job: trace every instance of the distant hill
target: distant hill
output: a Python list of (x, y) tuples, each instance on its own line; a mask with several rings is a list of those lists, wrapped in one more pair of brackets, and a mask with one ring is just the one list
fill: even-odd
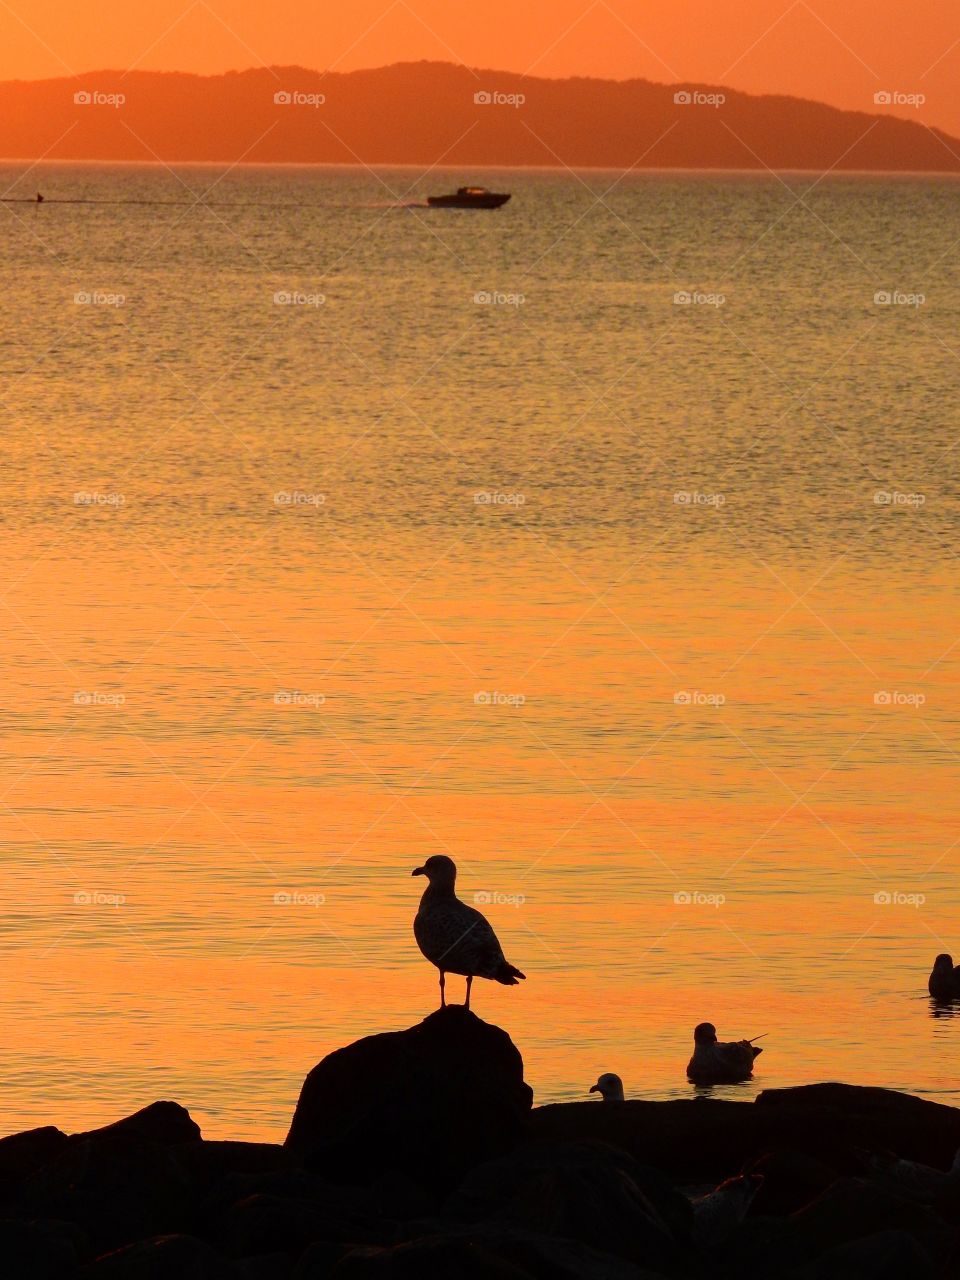
[(642, 167), (960, 171), (960, 140), (894, 115), (842, 111), (816, 102), (787, 97), (753, 96), (716, 86), (588, 79), (549, 80), (423, 61), (347, 73), (322, 73), (297, 67), (262, 68), (207, 77), (179, 73), (96, 71), (82, 77), (0, 83), (0, 157), (11, 158), (281, 162), (501, 166), (544, 165)]

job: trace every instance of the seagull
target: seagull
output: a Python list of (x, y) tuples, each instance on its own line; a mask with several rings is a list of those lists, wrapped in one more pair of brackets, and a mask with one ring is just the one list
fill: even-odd
[(883, 1182), (897, 1190), (907, 1198), (924, 1202), (960, 1185), (960, 1149), (954, 1157), (951, 1169), (947, 1171), (882, 1153), (864, 1152), (863, 1157), (870, 1170)]
[(470, 1008), (470, 995), (473, 978), (478, 976), (507, 985), (515, 985), (526, 976), (506, 961), (502, 948), (491, 926), (482, 914), (457, 898), (455, 891), (456, 865), (448, 856), (435, 855), (428, 858), (423, 866), (413, 869), (412, 876), (425, 875), (429, 882), (423, 894), (414, 924), (414, 933), (422, 954), (440, 970), (441, 1007), (445, 1007), (445, 973), (450, 972), (466, 976), (466, 1009)]
[(960, 967), (954, 967), (951, 954), (941, 953), (936, 958), (928, 980), (928, 989), (931, 996), (936, 1000), (947, 1001), (960, 996)]
[(718, 1244), (727, 1238), (744, 1219), (751, 1204), (764, 1180), (763, 1175), (749, 1174), (731, 1178), (722, 1183), (712, 1192), (693, 1200), (694, 1227), (697, 1240), (702, 1244)]
[(599, 1076), (597, 1083), (590, 1088), (589, 1093), (599, 1092), (603, 1102), (621, 1102), (625, 1100), (622, 1079), (614, 1073), (604, 1073)]
[(752, 1074), (754, 1059), (763, 1051), (750, 1041), (744, 1040), (738, 1042), (718, 1043), (716, 1029), (712, 1023), (701, 1023), (694, 1030), (695, 1049), (687, 1068), (688, 1078), (694, 1083), (703, 1085), (722, 1083), (734, 1083), (748, 1079)]

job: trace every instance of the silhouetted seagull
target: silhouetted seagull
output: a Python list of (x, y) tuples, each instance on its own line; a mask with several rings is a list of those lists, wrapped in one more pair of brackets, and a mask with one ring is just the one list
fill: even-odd
[(936, 958), (928, 980), (928, 989), (931, 996), (935, 999), (945, 1001), (960, 997), (960, 967), (954, 967), (951, 954), (941, 953)]
[(449, 972), (467, 976), (465, 1008), (469, 1008), (472, 979), (477, 976), (508, 985), (515, 985), (526, 976), (506, 961), (500, 944), (491, 926), (483, 915), (457, 898), (455, 891), (456, 867), (451, 858), (435, 854), (410, 874), (427, 876), (429, 883), (422, 896), (413, 931), (421, 951), (440, 971), (441, 1007), (445, 1007), (445, 974)]
[(882, 1153), (862, 1152), (865, 1162), (871, 1170), (881, 1181), (894, 1188), (909, 1199), (926, 1202), (949, 1190), (957, 1188), (960, 1183), (960, 1149), (954, 1157), (951, 1169), (947, 1171)]
[(695, 1235), (700, 1244), (717, 1244), (727, 1238), (743, 1220), (764, 1179), (762, 1175), (748, 1174), (731, 1178), (722, 1183), (712, 1192), (693, 1201)]
[(590, 1088), (589, 1093), (599, 1092), (603, 1102), (621, 1102), (625, 1100), (622, 1079), (614, 1073), (605, 1073), (600, 1075), (596, 1084)]
[(701, 1023), (694, 1030), (695, 1049), (687, 1068), (688, 1079), (697, 1084), (734, 1083), (748, 1079), (752, 1074), (754, 1059), (763, 1051), (748, 1040), (724, 1043), (718, 1043), (715, 1026), (709, 1023)]

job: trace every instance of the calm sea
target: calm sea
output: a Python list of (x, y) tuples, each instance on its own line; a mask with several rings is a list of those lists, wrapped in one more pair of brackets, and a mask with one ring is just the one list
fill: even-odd
[[(960, 187), (925, 178), (454, 172), (3, 165), (0, 191), (47, 201), (0, 206), (3, 270), (0, 657), (2, 664), (2, 1129), (92, 1127), (162, 1096), (185, 1103), (211, 1136), (282, 1139), (304, 1074), (322, 1055), (360, 1035), (411, 1025), (437, 1006), (436, 973), (417, 952), (410, 929), (422, 883), (409, 872), (433, 852), (456, 859), (462, 896), (485, 910), (526, 984), (475, 986), (475, 1010), (514, 1036), (539, 1102), (582, 1098), (601, 1070), (618, 1071), (632, 1097), (684, 1097), (693, 1025), (708, 1018), (728, 1037), (767, 1035), (755, 1082), (726, 1094), (825, 1079), (883, 1084), (957, 1102), (959, 1024), (931, 1009), (924, 983), (935, 953), (960, 949), (957, 550), (960, 443)], [(500, 213), (430, 212), (416, 202), (477, 178), (514, 196)]]

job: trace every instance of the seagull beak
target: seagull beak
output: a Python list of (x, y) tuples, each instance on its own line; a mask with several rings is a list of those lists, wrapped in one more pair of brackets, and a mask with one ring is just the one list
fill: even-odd
[(424, 867), (419, 867), (414, 869), (411, 873), (412, 876), (425, 875), (426, 873)]
[(590, 1088), (589, 1093), (597, 1092), (601, 1092), (599, 1084), (596, 1084)]

